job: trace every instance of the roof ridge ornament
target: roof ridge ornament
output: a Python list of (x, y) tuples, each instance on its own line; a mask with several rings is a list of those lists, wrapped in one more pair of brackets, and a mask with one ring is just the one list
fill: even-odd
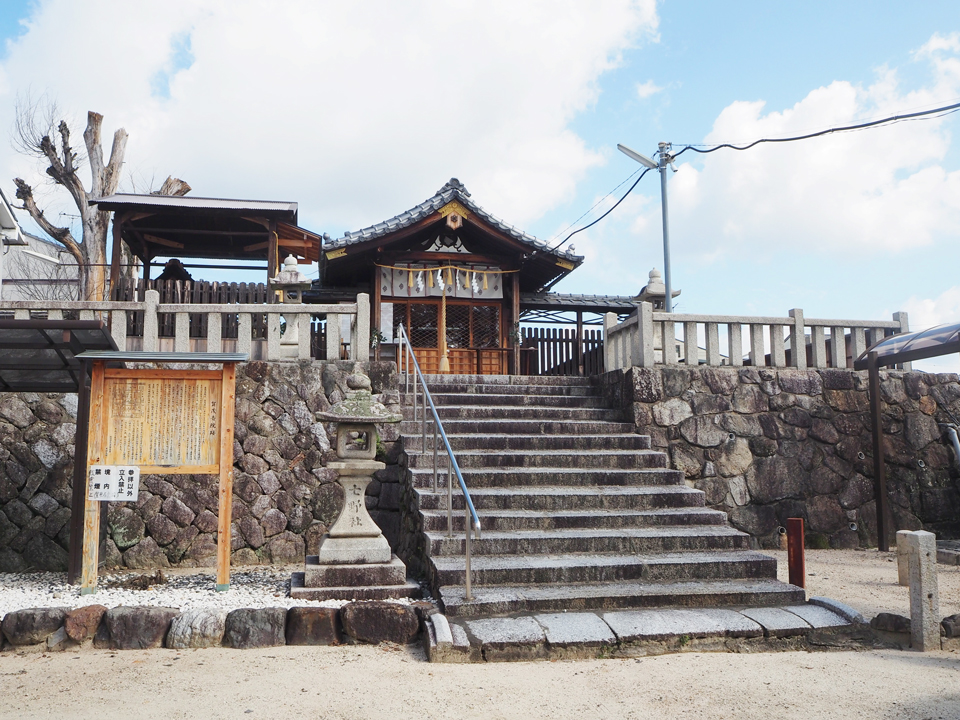
[(436, 194), (439, 195), (449, 190), (453, 190), (467, 197), (471, 197), (471, 193), (466, 188), (464, 184), (455, 177), (446, 182)]

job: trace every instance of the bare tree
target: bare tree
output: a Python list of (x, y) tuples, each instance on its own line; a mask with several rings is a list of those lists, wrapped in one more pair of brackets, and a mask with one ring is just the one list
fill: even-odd
[(116, 191), (124, 158), (128, 134), (122, 127), (115, 132), (109, 161), (105, 164), (101, 141), (102, 114), (88, 111), (87, 124), (83, 136), (91, 177), (90, 189), (86, 189), (78, 174), (83, 162), (72, 145), (69, 126), (65, 120), (57, 118), (58, 113), (55, 105), (46, 102), (42, 118), (40, 103), (18, 100), (15, 129), (15, 143), (23, 153), (37, 156), (49, 164), (46, 171), (56, 185), (62, 186), (68, 191), (79, 211), (83, 234), (78, 241), (68, 227), (58, 227), (48, 219), (35, 201), (33, 188), (21, 178), (15, 178), (16, 197), (24, 202), (22, 207), (50, 237), (62, 244), (78, 264), (82, 297), (88, 300), (99, 300), (105, 298), (105, 276), (106, 240), (110, 214), (90, 205), (89, 200), (112, 194)]

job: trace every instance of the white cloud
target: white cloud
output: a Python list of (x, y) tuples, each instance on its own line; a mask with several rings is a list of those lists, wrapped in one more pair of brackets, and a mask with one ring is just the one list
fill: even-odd
[(920, 330), (947, 323), (960, 322), (960, 286), (955, 286), (948, 289), (935, 298), (919, 298), (915, 296), (910, 297), (904, 304), (904, 309), (909, 313), (909, 322), (912, 329)]
[[(759, 260), (790, 250), (826, 251), (839, 262), (855, 253), (898, 252), (960, 237), (960, 171), (950, 171), (943, 166), (951, 141), (950, 128), (957, 115), (869, 130), (836, 134), (799, 142), (761, 145), (742, 152), (726, 149), (704, 156), (688, 151), (679, 160), (680, 172), (670, 177), (670, 218), (673, 235), (684, 240), (677, 249), (704, 263), (722, 257), (749, 257)], [(895, 70), (880, 69), (874, 82), (865, 88), (841, 81), (813, 90), (791, 108), (769, 110), (763, 101), (734, 101), (720, 113), (704, 143), (743, 143), (762, 138), (790, 137), (836, 126), (851, 125), (922, 107), (935, 107), (960, 94), (960, 37), (933, 37), (922, 56), (934, 77), (928, 86), (907, 91), (900, 88)], [(648, 206), (647, 235), (658, 229), (656, 206)]]
[[(294, 1), (265, 5), (254, 0), (172, 0), (162, 4), (101, 0), (40, 0), (30, 20), (29, 31), (12, 43), (0, 68), (0, 126), (9, 127), (16, 93), (30, 87), (35, 94), (45, 92), (81, 116), (89, 108), (105, 114), (105, 132), (122, 125), (130, 132), (127, 171), (141, 177), (176, 175), (191, 183), (195, 194), (299, 200), (303, 224), (318, 230), (356, 228), (405, 209), (429, 196), (451, 176), (459, 176), (487, 209), (521, 226), (571, 195), (578, 180), (603, 158), (568, 127), (574, 117), (597, 100), (599, 78), (634, 44), (654, 38), (658, 22), (654, 0), (617, 0), (589, 6), (576, 2), (378, 2), (354, 3)], [(19, 157), (0, 158), (3, 181), (27, 170)], [(31, 178), (37, 182), (43, 169), (33, 168)]]
[(636, 85), (636, 91), (639, 98), (644, 99), (648, 98), (657, 93), (661, 92), (663, 88), (655, 84), (651, 79), (647, 81)]

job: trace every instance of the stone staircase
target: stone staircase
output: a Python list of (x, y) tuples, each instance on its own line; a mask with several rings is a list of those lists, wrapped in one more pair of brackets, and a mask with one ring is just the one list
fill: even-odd
[(598, 390), (587, 378), (429, 375), (426, 379), (481, 521), (482, 537), (472, 543), (473, 600), (465, 600), (464, 502), (454, 478), (454, 537), (447, 537), (445, 469), (440, 472), (441, 493), (432, 493), (432, 428), (428, 425), (427, 451), (422, 453), (420, 423), (412, 423), (412, 410), (406, 397), (402, 431), (418, 502), (432, 587), (447, 616), (475, 617), (518, 613), (650, 607), (774, 606), (805, 602), (803, 590), (776, 580), (776, 560), (751, 550), (749, 536), (728, 526), (725, 513), (705, 508), (703, 492), (687, 487), (680, 472), (668, 469), (666, 454), (650, 449), (650, 437), (637, 434), (632, 424), (622, 422), (619, 411), (608, 408)]

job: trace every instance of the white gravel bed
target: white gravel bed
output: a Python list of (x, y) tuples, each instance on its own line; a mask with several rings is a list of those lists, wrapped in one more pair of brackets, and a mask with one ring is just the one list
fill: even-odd
[[(226, 611), (241, 608), (253, 608), (306, 606), (339, 608), (350, 601), (342, 600), (314, 601), (290, 598), (291, 572), (302, 570), (302, 566), (240, 568), (231, 570), (230, 590), (221, 593), (215, 590), (215, 572), (211, 570), (163, 570), (165, 582), (153, 585), (142, 591), (110, 587), (120, 581), (142, 575), (152, 575), (153, 571), (101, 574), (96, 593), (81, 596), (79, 585), (68, 585), (66, 572), (30, 573), (0, 573), (0, 616), (15, 610), (40, 607), (77, 607), (98, 604), (108, 607), (127, 606), (155, 606), (187, 609), (218, 609)], [(409, 599), (389, 601), (409, 605)]]

